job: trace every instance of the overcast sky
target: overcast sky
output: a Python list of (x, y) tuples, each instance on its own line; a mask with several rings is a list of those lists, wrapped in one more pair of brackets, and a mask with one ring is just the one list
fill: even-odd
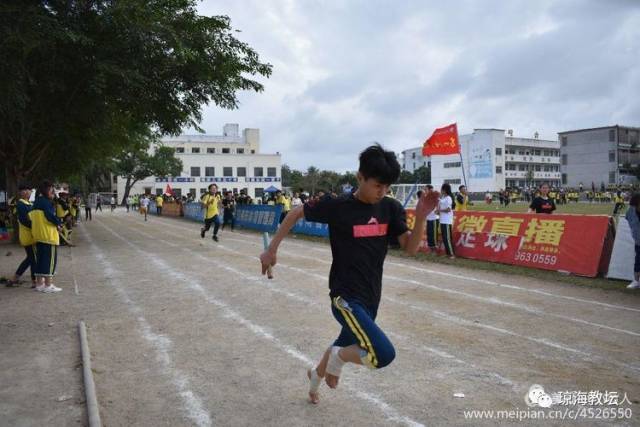
[(202, 126), (209, 134), (221, 134), (224, 122), (239, 123), (240, 128), (260, 128), (262, 152), (282, 152), (282, 162), (301, 170), (311, 165), (336, 171), (357, 170), (357, 154), (374, 140), (397, 152), (421, 145), (435, 128), (457, 121), (461, 135), (483, 127), (514, 129), (514, 136), (532, 137), (537, 130), (541, 138), (556, 139), (559, 131), (616, 124), (640, 126), (640, 0), (524, 0), (414, 1), (204, 0), (198, 8), (204, 15), (228, 15), (240, 38), (258, 51), (263, 61), (273, 64), (273, 74), (265, 83), (264, 93), (240, 93), (241, 107), (231, 112), (212, 106), (205, 107)]

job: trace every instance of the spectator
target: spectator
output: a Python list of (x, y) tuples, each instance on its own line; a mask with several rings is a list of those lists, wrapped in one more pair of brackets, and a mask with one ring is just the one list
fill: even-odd
[(451, 187), (449, 183), (444, 183), (441, 188), (441, 196), (436, 212), (439, 216), (440, 228), (443, 243), (446, 253), (451, 259), (455, 259), (452, 237), (452, 227), (454, 218), (453, 211), (454, 208)]
[(548, 197), (549, 190), (549, 186), (547, 183), (543, 183), (540, 187), (540, 192), (539, 196), (535, 197), (531, 203), (528, 212), (531, 213), (539, 213), (550, 214), (557, 209), (554, 200)]
[(640, 193), (636, 193), (632, 195), (629, 204), (629, 208), (626, 213), (625, 217), (627, 220), (631, 231), (635, 246), (634, 279), (627, 287), (629, 289), (636, 289), (640, 288)]

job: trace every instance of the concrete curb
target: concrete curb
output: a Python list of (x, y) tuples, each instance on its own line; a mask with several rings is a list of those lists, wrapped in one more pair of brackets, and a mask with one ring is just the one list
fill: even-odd
[(85, 323), (81, 320), (78, 324), (80, 337), (84, 384), (89, 424), (90, 427), (101, 427), (101, 422), (94, 381), (91, 368), (91, 360), (87, 336)]

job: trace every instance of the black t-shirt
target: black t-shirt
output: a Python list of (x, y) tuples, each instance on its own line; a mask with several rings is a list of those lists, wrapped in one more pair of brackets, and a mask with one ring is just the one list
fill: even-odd
[(401, 235), (407, 231), (405, 211), (399, 202), (393, 198), (385, 197), (377, 204), (367, 204), (356, 199), (352, 193), (335, 198), (328, 198), (314, 203), (310, 202), (304, 205), (304, 215), (306, 220), (328, 224), (331, 247), (333, 257), (329, 280), (330, 297), (340, 296), (354, 299), (365, 305), (376, 305), (380, 302), (383, 265), (390, 238)]
[(550, 214), (556, 209), (555, 202), (551, 199), (547, 199), (540, 197), (535, 197), (530, 205), (530, 209), (535, 210), (536, 213), (543, 213)]
[(235, 207), (235, 203), (233, 199), (230, 200), (225, 198), (226, 199), (222, 199), (222, 204), (224, 209), (226, 213), (231, 213), (233, 212)]

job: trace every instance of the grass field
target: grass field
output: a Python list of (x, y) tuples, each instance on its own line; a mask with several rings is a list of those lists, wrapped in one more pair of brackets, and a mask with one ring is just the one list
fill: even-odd
[[(580, 202), (576, 203), (571, 203), (564, 205), (557, 205), (557, 209), (554, 213), (571, 214), (602, 215), (612, 215), (614, 207), (614, 203), (597, 203)], [(488, 206), (484, 201), (474, 202), (473, 206), (469, 206), (469, 210), (484, 211), (494, 211), (517, 212), (526, 212), (528, 208), (528, 203), (522, 202), (509, 204), (506, 208), (495, 202)]]

